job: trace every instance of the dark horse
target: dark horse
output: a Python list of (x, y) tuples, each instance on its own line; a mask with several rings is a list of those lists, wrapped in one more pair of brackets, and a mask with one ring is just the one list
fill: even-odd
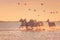
[(22, 19), (21, 18), (19, 22), (21, 22), (21, 26), (20, 24), (21, 27), (25, 26), (27, 30), (29, 25), (30, 26), (32, 31), (33, 27), (42, 26), (43, 26), (43, 22), (38, 22), (40, 21), (37, 22), (36, 20), (32, 20), (31, 18), (31, 20), (27, 22), (25, 18), (24, 20)]
[(49, 27), (56, 26), (55, 23), (56, 22), (50, 22), (49, 19), (47, 20)]

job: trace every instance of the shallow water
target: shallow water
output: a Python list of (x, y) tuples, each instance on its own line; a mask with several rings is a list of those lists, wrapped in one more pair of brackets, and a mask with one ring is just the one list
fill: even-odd
[(60, 31), (42, 31), (38, 32), (26, 31), (0, 31), (0, 40), (60, 40)]
[[(32, 32), (32, 31), (20, 31), (20, 30), (18, 30), (20, 26), (19, 22), (12, 22), (12, 23), (11, 22), (10, 23), (9, 22), (5, 22), (5, 23), (3, 22), (3, 23), (0, 23), (0, 40), (60, 40), (60, 31), (59, 30), (58, 31), (40, 31), (40, 32)], [(60, 26), (60, 22), (59, 23), (57, 22), (56, 24), (57, 24), (58, 26)], [(15, 28), (18, 28), (18, 29), (15, 30)], [(2, 27), (3, 29), (1, 29)], [(3, 30), (2, 32), (1, 30)], [(45, 24), (45, 25), (47, 25)], [(10, 29), (11, 28), (11, 29)], [(13, 31), (14, 30), (14, 31)], [(16, 31), (17, 30), (17, 31)]]
[[(0, 28), (16, 28), (20, 27), (20, 22), (0, 22)], [(60, 22), (55, 22), (56, 26), (60, 26)], [(48, 26), (48, 23), (47, 22), (43, 22), (44, 24), (44, 26)]]

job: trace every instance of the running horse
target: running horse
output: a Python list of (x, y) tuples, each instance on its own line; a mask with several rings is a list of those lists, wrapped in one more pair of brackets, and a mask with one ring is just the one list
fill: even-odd
[(56, 26), (55, 23), (56, 22), (50, 22), (49, 19), (47, 20), (49, 27)]

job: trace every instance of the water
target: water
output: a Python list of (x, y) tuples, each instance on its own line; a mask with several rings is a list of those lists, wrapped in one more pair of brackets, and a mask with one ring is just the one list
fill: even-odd
[(56, 26), (60, 26), (60, 22), (56, 22)]
[(0, 28), (18, 28), (20, 26), (19, 22), (0, 22)]
[(60, 31), (45, 31), (35, 32), (27, 31), (29, 32), (23, 31), (0, 31), (0, 40), (60, 40)]
[[(0, 28), (19, 28), (20, 27), (20, 23), (18, 22), (0, 22)], [(60, 22), (55, 22), (56, 26), (60, 26)], [(43, 22), (44, 26), (48, 26), (48, 23), (47, 22)]]
[[(57, 30), (53, 31), (42, 31), (38, 32), (26, 31), (14, 30), (14, 31), (10, 29), (10, 31), (5, 30), (3, 29), (3, 31), (0, 30), (0, 40), (60, 40), (60, 30), (56, 31)], [(7, 28), (15, 28), (13, 29), (18, 28), (20, 27), (20, 26), (19, 22), (0, 22), (0, 28), (4, 28), (6, 29)], [(59, 26), (60, 26), (60, 22), (56, 22), (56, 25)], [(45, 26), (48, 24), (44, 23)]]

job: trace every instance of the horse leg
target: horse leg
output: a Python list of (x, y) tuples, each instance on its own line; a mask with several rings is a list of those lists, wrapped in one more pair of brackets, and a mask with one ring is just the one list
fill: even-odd
[(28, 30), (28, 26), (26, 26), (26, 30)]
[(31, 27), (31, 30), (33, 30), (33, 27)]

